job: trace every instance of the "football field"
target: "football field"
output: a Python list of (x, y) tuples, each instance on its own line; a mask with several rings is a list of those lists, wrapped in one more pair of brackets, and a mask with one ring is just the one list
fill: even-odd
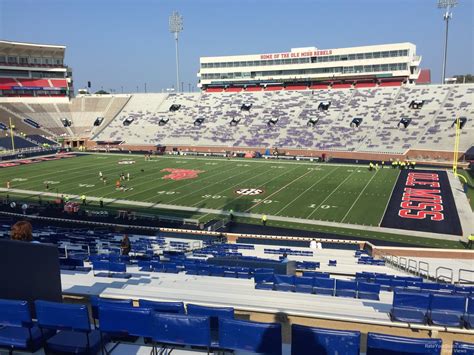
[[(379, 226), (400, 171), (387, 166), (376, 171), (369, 171), (367, 166), (320, 164), (307, 161), (303, 162), (274, 160), (208, 158), (180, 156), (158, 156), (146, 161), (143, 156), (109, 155), (90, 154), (65, 159), (22, 164), (17, 166), (0, 168), (0, 180), (3, 188), (9, 180), (12, 188), (40, 192), (46, 192), (58, 194), (85, 195), (89, 197), (106, 198), (180, 206), (262, 214), (345, 223)], [(119, 180), (122, 173), (125, 179)], [(116, 186), (118, 179), (121, 187)]]

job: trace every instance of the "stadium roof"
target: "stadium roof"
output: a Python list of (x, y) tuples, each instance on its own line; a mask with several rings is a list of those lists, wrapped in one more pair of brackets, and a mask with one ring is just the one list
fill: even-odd
[(12, 41), (0, 40), (0, 48), (3, 50), (13, 50), (17, 52), (19, 51), (23, 51), (27, 52), (36, 51), (59, 52), (63, 54), (66, 50), (66, 46), (62, 45), (40, 44), (35, 43), (17, 42)]

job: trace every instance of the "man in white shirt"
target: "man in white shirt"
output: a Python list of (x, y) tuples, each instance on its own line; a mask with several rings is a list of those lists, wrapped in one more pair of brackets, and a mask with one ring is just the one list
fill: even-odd
[(312, 239), (310, 243), (310, 249), (315, 250), (317, 249), (317, 243), (315, 239)]

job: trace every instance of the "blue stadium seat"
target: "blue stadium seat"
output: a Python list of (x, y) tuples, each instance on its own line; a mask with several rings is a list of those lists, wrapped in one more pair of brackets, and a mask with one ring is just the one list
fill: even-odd
[(438, 355), (441, 353), (442, 341), (441, 339), (423, 338), (417, 338), (399, 337), (369, 332), (367, 338), (367, 350), (366, 355), (387, 355), (420, 354)]
[(465, 324), (466, 328), (470, 329), (474, 329), (474, 296), (472, 296), (468, 298), (468, 304), (466, 313), (464, 317)]
[(315, 277), (314, 280), (314, 292), (317, 294), (331, 295), (331, 297), (334, 293), (335, 279), (329, 278), (321, 278)]
[(352, 281), (342, 280), (337, 279), (336, 282), (336, 288), (335, 295), (341, 297), (350, 297), (354, 298), (356, 297), (357, 289), (357, 283), (356, 281)]
[(295, 291), (301, 293), (313, 293), (313, 288), (314, 278), (312, 277), (295, 277)]
[(427, 315), (430, 302), (430, 294), (417, 294), (401, 292), (395, 292), (393, 300), (392, 307), (390, 314), (392, 320), (401, 322), (425, 324), (427, 320)]
[(328, 265), (329, 266), (337, 266), (337, 260), (329, 260)]
[(316, 328), (294, 324), (292, 326), (292, 334), (291, 355), (312, 354), (336, 355), (340, 354), (349, 355), (359, 355), (360, 351), (360, 331), (351, 331), (339, 330)]
[(156, 312), (165, 313), (181, 314), (185, 314), (184, 302), (167, 302), (153, 301), (141, 299), (139, 301), (139, 306), (142, 308), (149, 308)]
[(330, 274), (325, 272), (305, 271), (303, 271), (303, 275), (301, 276), (308, 277), (312, 277), (325, 278), (329, 278), (330, 276)]
[(264, 355), (281, 355), (282, 351), (282, 347), (281, 324), (277, 323), (263, 323), (240, 320), (223, 319), (219, 321), (219, 344), (221, 349), (252, 352)]
[(254, 279), (255, 283), (270, 282), (274, 283), (273, 282), (274, 278), (274, 274), (273, 271), (271, 272), (255, 272), (254, 277)]
[(91, 330), (87, 305), (66, 304), (44, 301), (35, 301), (38, 324), (40, 328), (57, 330), (60, 331), (46, 341), (45, 348), (46, 353), (89, 353), (94, 354), (100, 349), (100, 333), (96, 330)]
[(188, 304), (186, 308), (187, 308), (187, 314), (193, 316), (204, 316), (210, 318), (210, 323), (212, 343), (212, 347), (218, 347), (218, 335), (219, 319), (234, 319), (234, 308), (228, 307), (209, 307), (191, 304)]
[[(126, 272), (126, 264), (119, 262), (113, 262), (101, 260), (92, 262), (93, 268), (94, 276), (104, 277), (123, 278), (129, 279), (132, 275)], [(104, 273), (95, 273), (98, 271), (107, 271)]]
[(198, 269), (198, 273), (196, 274), (203, 276), (209, 276), (211, 275), (210, 270), (210, 266), (208, 265), (199, 265)]
[(109, 336), (120, 336), (151, 337), (152, 321), (152, 310), (148, 308), (134, 307), (118, 307), (108, 304), (106, 305), (100, 305), (99, 310), (100, 332)]
[(182, 345), (210, 348), (211, 344), (211, 338), (210, 321), (209, 317), (184, 315), (180, 314), (175, 314), (155, 313), (151, 316), (153, 317), (152, 336), (153, 341), (161, 344)]
[(453, 341), (453, 349), (452, 354), (455, 355), (474, 355), (474, 343), (468, 343), (456, 341)]
[(224, 267), (220, 266), (211, 266), (210, 271), (212, 276), (224, 277), (224, 271), (225, 271)]
[(436, 325), (443, 326), (458, 327), (462, 326), (462, 321), (466, 308), (466, 297), (462, 296), (431, 294), (429, 318), (431, 324)]
[(255, 274), (254, 277), (255, 285), (255, 289), (268, 290), (273, 290), (274, 286), (275, 277), (273, 272), (271, 273), (263, 273)]
[(96, 324), (96, 320), (99, 319), (99, 314), (98, 312), (99, 306), (103, 306), (107, 305), (114, 306), (115, 308), (119, 307), (123, 307), (127, 308), (133, 306), (133, 301), (130, 299), (111, 299), (103, 298), (96, 296), (91, 296), (90, 299), (92, 317), (94, 321), (94, 324)]
[(380, 298), (380, 285), (372, 283), (364, 282), (358, 282), (358, 298), (361, 299), (379, 300)]
[(140, 271), (144, 271), (149, 272), (153, 271), (152, 265), (151, 261), (143, 260), (139, 260), (137, 264), (137, 267), (138, 265)]
[(250, 268), (239, 268), (236, 270), (237, 274), (237, 278), (243, 279), (247, 279), (251, 278)]
[(390, 284), (390, 289), (393, 290), (396, 288), (402, 288), (402, 289), (406, 287), (407, 283), (407, 281), (405, 280), (395, 279), (391, 279)]
[(275, 278), (274, 288), (278, 291), (294, 291), (295, 285), (295, 277), (292, 275), (283, 275), (275, 274), (274, 278)]
[(52, 336), (54, 332), (48, 330), (41, 333), (40, 328), (32, 321), (29, 305), (27, 301), (8, 300), (0, 299), (0, 348), (8, 349), (9, 351), (18, 350), (34, 352), (42, 347), (46, 339)]

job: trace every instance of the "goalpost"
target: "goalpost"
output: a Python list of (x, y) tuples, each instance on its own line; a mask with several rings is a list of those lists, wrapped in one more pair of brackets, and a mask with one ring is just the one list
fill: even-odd
[(461, 132), (461, 127), (460, 118), (459, 115), (456, 119), (455, 126), (456, 126), (455, 137), (454, 151), (453, 158), (453, 171), (454, 175), (460, 178), (467, 184), (468, 182), (466, 178), (462, 175), (457, 173), (457, 169), (459, 154), (459, 144)]

